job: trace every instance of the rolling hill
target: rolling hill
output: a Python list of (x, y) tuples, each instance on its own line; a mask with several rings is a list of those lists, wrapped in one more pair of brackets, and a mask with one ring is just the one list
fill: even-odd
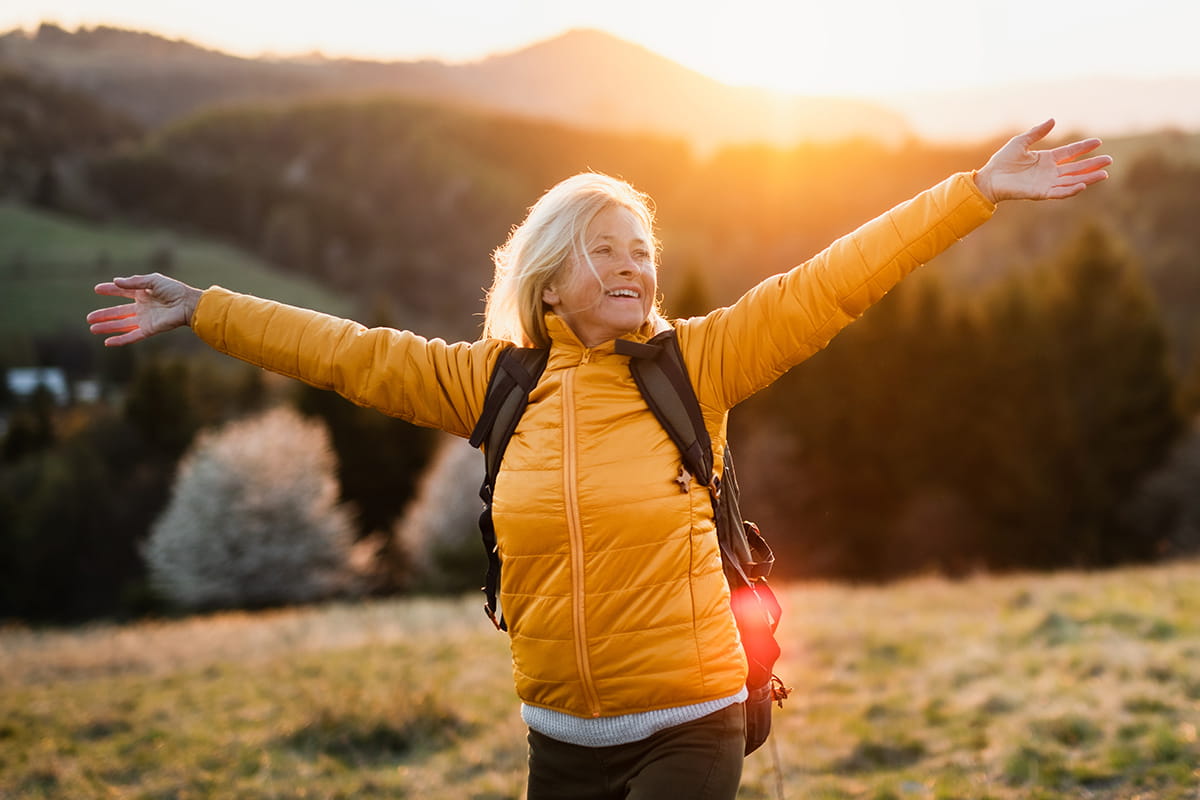
[(52, 335), (64, 330), (86, 334), (85, 313), (108, 302), (92, 293), (92, 286), (115, 275), (164, 270), (200, 288), (215, 284), (236, 286), (245, 291), (343, 315), (353, 314), (353, 304), (301, 277), (280, 272), (250, 254), (219, 242), (198, 237), (184, 237), (164, 231), (121, 225), (91, 223), (19, 205), (0, 203), (0, 278), (6, 288), (0, 298), (0, 334), (9, 344), (25, 336)]
[(80, 89), (147, 124), (158, 125), (210, 106), (332, 96), (390, 93), (458, 103), (541, 118), (596, 130), (664, 134), (685, 138), (704, 151), (726, 143), (756, 141), (787, 145), (803, 139), (825, 141), (854, 137), (899, 142), (911, 134), (901, 115), (865, 101), (791, 96), (761, 90), (731, 87), (685, 68), (646, 49), (598, 31), (576, 30), (520, 50), (460, 66), (433, 62), (377, 62), (317, 58), (278, 60), (240, 58), (151, 34), (106, 27), (68, 31), (46, 23), (31, 35), (17, 29), (0, 36), (0, 63)]

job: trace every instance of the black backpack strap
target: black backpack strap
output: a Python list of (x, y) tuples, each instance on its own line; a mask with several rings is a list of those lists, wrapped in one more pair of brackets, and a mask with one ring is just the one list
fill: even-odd
[(712, 442), (704, 422), (698, 399), (690, 382), (674, 330), (670, 329), (657, 335), (644, 344), (618, 338), (615, 343), (615, 352), (630, 356), (630, 370), (645, 401), (679, 450), (685, 467), (703, 485), (714, 486)]
[(493, 370), (485, 396), (484, 407), (469, 440), (471, 446), (485, 449), (488, 481), (494, 483), (505, 448), (528, 403), (528, 396), (543, 372), (548, 358), (548, 350), (544, 348), (524, 348), (512, 347), (502, 352)]
[(755, 523), (742, 519), (739, 501), (740, 491), (731, 450), (725, 446), (723, 476), (721, 482), (722, 490), (716, 511), (718, 515), (718, 531), (726, 569), (726, 574), (731, 586), (735, 585), (735, 577), (748, 586), (769, 575), (775, 560), (773, 552)]
[(484, 449), (486, 470), (479, 494), (483, 504), (479, 524), (483, 545), (488, 558), (488, 567), (485, 577), (485, 612), (499, 630), (508, 630), (502, 615), (497, 615), (497, 596), (501, 569), (491, 511), (495, 483), (504, 453), (517, 425), (527, 406), (530, 392), (536, 384), (548, 361), (548, 349), (512, 347), (501, 353), (493, 370), (485, 396), (483, 409), (469, 439), (471, 446)]
[(630, 370), (646, 402), (678, 448), (686, 469), (711, 490), (724, 569), (730, 586), (744, 585), (751, 586), (770, 572), (775, 557), (755, 525), (742, 520), (738, 501), (739, 489), (729, 447), (724, 448), (723, 478), (718, 479), (713, 473), (712, 441), (704, 422), (699, 402), (689, 378), (675, 331), (671, 329), (657, 335), (644, 344), (620, 339), (616, 340), (616, 352), (630, 356)]

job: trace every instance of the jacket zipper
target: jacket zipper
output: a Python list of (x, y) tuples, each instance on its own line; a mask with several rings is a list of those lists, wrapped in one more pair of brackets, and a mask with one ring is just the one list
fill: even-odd
[[(572, 606), (576, 658), (585, 698), (589, 711), (594, 718), (600, 716), (599, 699), (593, 681), (586, 641), (587, 637), (584, 609), (584, 560), (582, 527), (579, 509), (574, 396), (575, 369), (570, 369), (564, 377), (563, 392), (563, 424), (564, 490), (571, 562)], [(586, 354), (583, 363), (587, 362)]]

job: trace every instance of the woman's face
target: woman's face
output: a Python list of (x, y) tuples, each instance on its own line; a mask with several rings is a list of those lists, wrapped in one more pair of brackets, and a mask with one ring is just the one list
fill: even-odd
[(543, 299), (568, 325), (585, 346), (591, 347), (635, 331), (648, 319), (653, 308), (657, 287), (656, 265), (651, 235), (632, 212), (621, 206), (609, 206), (599, 212), (588, 226), (584, 239), (586, 255), (578, 254), (570, 258), (558, 278), (543, 293)]

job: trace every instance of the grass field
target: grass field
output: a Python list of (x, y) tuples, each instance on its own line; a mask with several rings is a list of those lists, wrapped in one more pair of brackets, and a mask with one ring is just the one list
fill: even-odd
[[(523, 794), (525, 743), (509, 673), (506, 641), (482, 618), (478, 599), (402, 600), (55, 631), (0, 631), (0, 798), (516, 798)], [(801, 584), (783, 590), (785, 658), (777, 668), (796, 692), (777, 717), (773, 742), (748, 759), (741, 797), (787, 798), (944, 798), (1196, 798), (1200, 792), (1200, 563), (1095, 573), (974, 578), (960, 583), (924, 578), (880, 589)], [(777, 748), (781, 770), (775, 773), (771, 745)]]
[[(276, 271), (260, 260), (234, 248), (202, 239), (175, 236), (164, 232), (124, 226), (94, 224), (18, 205), (0, 203), (0, 306), (0, 336), (52, 334), (65, 328), (84, 330), (84, 314), (106, 302), (91, 291), (95, 284), (118, 275), (162, 271), (203, 289), (215, 283), (236, 290), (342, 315), (353, 313), (349, 303), (307, 281)], [(155, 261), (153, 256), (168, 249), (171, 253), (169, 262)]]

